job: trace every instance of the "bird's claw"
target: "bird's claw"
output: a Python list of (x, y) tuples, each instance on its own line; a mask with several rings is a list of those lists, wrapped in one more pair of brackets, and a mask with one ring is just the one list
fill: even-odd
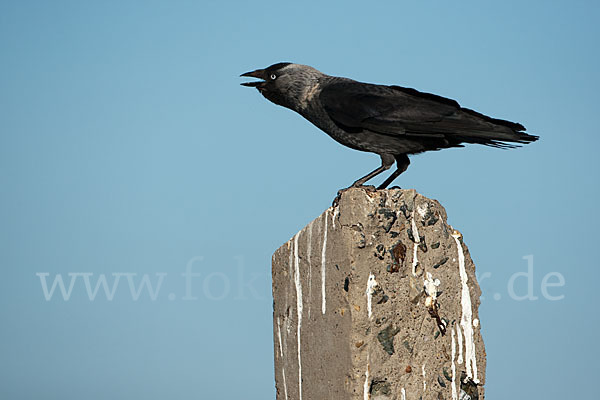
[[(377, 190), (384, 190), (387, 188), (382, 185), (381, 185), (377, 187)], [(394, 186), (393, 186), (389, 188), (386, 189), (401, 189), (401, 187), (396, 185)]]
[(338, 190), (337, 194), (332, 203), (332, 207), (337, 207), (341, 198), (342, 193), (348, 189), (341, 189), (339, 190)]
[(354, 184), (350, 186), (350, 187), (338, 190), (337, 194), (332, 203), (332, 207), (337, 207), (341, 198), (341, 195), (346, 191), (352, 188), (359, 188), (369, 192), (373, 192), (377, 190), (374, 185), (358, 185)]

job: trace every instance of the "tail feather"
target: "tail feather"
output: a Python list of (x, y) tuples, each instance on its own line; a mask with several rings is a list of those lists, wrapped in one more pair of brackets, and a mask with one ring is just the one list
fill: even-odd
[(508, 135), (505, 133), (500, 137), (493, 132), (488, 132), (485, 136), (481, 134), (477, 135), (470, 132), (454, 135), (448, 135), (447, 137), (451, 142), (480, 144), (491, 147), (505, 149), (511, 149), (521, 147), (521, 146), (535, 141), (540, 137), (523, 132), (513, 132)]
[(467, 108), (461, 108), (462, 114), (457, 115), (457, 120), (465, 123), (465, 127), (457, 130), (455, 135), (451, 135), (452, 139), (468, 143), (474, 143), (499, 148), (505, 148), (507, 149), (520, 147), (525, 144), (533, 142), (539, 139), (539, 137), (525, 132), (526, 128), (522, 124), (510, 121), (490, 117)]
[(471, 109), (461, 107), (461, 111), (484, 120), (485, 121), (493, 124), (507, 127), (514, 131), (525, 131), (526, 129), (522, 124), (506, 120), (494, 118), (480, 113)]

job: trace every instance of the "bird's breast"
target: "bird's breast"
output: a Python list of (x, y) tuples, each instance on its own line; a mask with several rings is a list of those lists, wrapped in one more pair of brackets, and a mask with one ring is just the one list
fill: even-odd
[(361, 130), (354, 132), (349, 132), (339, 127), (335, 123), (321, 107), (310, 107), (300, 112), (301, 115), (336, 141), (345, 146), (356, 150), (381, 154), (385, 153), (392, 154), (419, 153), (424, 150), (422, 145), (403, 136), (399, 135), (385, 135), (367, 130)]

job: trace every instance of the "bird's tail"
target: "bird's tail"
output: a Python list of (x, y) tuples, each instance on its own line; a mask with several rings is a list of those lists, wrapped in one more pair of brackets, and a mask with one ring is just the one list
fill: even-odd
[(469, 119), (473, 118), (472, 122), (478, 121), (469, 128), (458, 131), (456, 135), (452, 135), (452, 139), (468, 143), (475, 143), (497, 148), (503, 148), (507, 149), (520, 147), (525, 144), (533, 142), (539, 139), (539, 137), (525, 132), (526, 128), (522, 124), (505, 120), (493, 118), (469, 109), (463, 108), (461, 110), (467, 115), (463, 115)]
[(501, 133), (490, 131), (485, 132), (467, 132), (460, 134), (452, 135), (451, 139), (463, 142), (483, 145), (497, 148), (508, 149), (518, 148), (525, 144), (533, 142), (539, 139), (540, 137), (523, 132), (501, 132)]

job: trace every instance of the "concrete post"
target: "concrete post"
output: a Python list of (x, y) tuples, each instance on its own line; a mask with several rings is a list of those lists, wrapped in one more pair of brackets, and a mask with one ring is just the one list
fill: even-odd
[(275, 252), (272, 265), (274, 310), (275, 373), (278, 400), (328, 400), (483, 399), (486, 361), (478, 314), (480, 290), (475, 277), (475, 268), (461, 234), (448, 225), (446, 213), (439, 203), (410, 190), (395, 189), (376, 191), (361, 188), (344, 191), (337, 207), (328, 209)]

